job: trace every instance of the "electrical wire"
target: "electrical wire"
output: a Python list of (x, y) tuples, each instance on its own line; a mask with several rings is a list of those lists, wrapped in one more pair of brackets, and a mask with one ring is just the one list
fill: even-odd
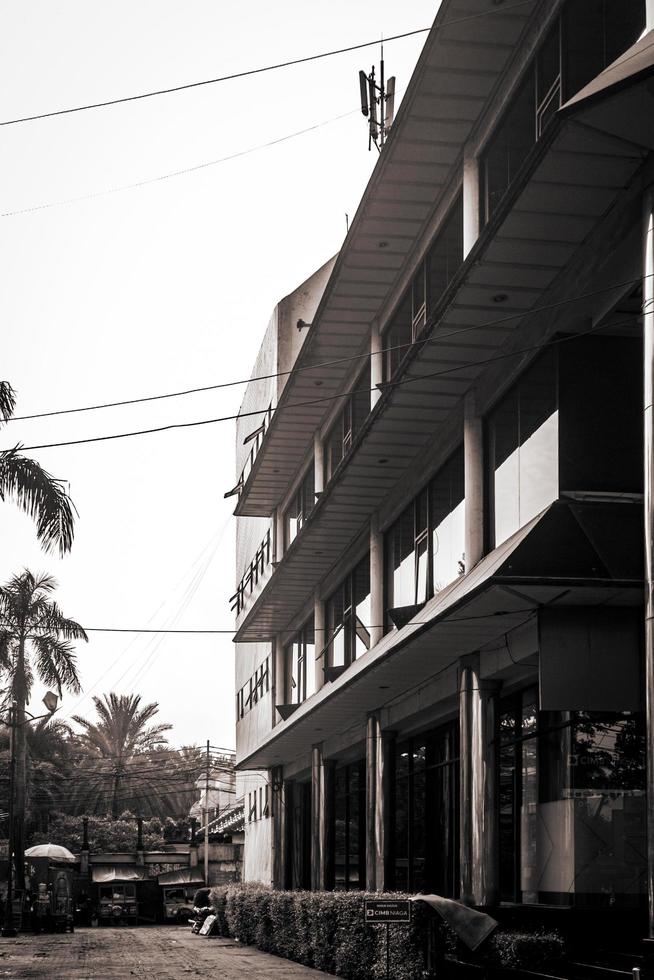
[[(127, 432), (35, 445), (12, 447), (21, 451), (29, 451), (91, 444), (137, 437), (183, 429), (195, 428), (265, 414), (268, 410), (259, 410), (182, 423), (171, 423), (161, 426)], [(515, 357), (525, 353), (541, 350), (607, 329), (607, 324), (603, 322), (589, 329), (584, 331), (495, 355), (488, 358), (456, 365), (437, 371), (419, 375), (407, 376), (396, 381), (385, 382), (382, 388), (396, 388), (425, 380), (430, 380), (470, 369), (482, 365), (486, 365)], [(281, 406), (274, 410), (275, 414), (293, 409), (309, 407), (326, 402), (333, 402), (351, 394), (357, 389), (352, 389), (334, 394)], [(641, 314), (633, 314), (633, 318), (638, 318)], [(4, 448), (0, 453), (12, 451)], [(379, 390), (373, 386), (370, 391)]]
[[(213, 78), (114, 99), (0, 121), (0, 126), (7, 126), (65, 115), (132, 102), (189, 90), (277, 70), (359, 50), (380, 44), (380, 38), (307, 56)], [(493, 14), (500, 14), (512, 9), (534, 3), (533, 0), (518, 0), (518, 2), (445, 21), (441, 26), (446, 27)], [(429, 32), (432, 27), (425, 27), (383, 38), (383, 44)]]
[(352, 110), (286, 135), (228, 155), (220, 158), (164, 174), (127, 184), (117, 186), (86, 194), (0, 213), (0, 217), (4, 218), (59, 207), (150, 185), (219, 165), (274, 146), (306, 134), (358, 113), (358, 110)]
[[(374, 354), (367, 352), (305, 365), (295, 366), (287, 370), (166, 393), (86, 406), (15, 416), (5, 420), (5, 424), (12, 422), (36, 419), (99, 410), (179, 397), (253, 383), (281, 378), (307, 371), (311, 371), (359, 360), (383, 356), (390, 352), (402, 350), (407, 351), (414, 347), (425, 347), (459, 335), (491, 326), (497, 326), (510, 321), (543, 312), (551, 311), (572, 303), (592, 298), (614, 290), (628, 287), (654, 275), (654, 273), (646, 273), (634, 279), (617, 283), (586, 293), (579, 294), (554, 303), (534, 307), (530, 310), (506, 314), (498, 318), (478, 324), (460, 327), (435, 337), (429, 337), (387, 347)], [(266, 413), (267, 408), (237, 416), (244, 417), (248, 414), (257, 415)], [(432, 320), (431, 327), (438, 325)]]

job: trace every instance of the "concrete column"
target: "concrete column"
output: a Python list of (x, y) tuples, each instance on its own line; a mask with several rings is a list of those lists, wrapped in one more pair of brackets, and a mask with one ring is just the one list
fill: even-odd
[(283, 808), (284, 812), (282, 846), (281, 864), (280, 875), (282, 888), (288, 890), (294, 888), (293, 876), (294, 864), (293, 860), (294, 848), (294, 829), (293, 825), (294, 815), (294, 792), (295, 788), (293, 780), (284, 780), (282, 790)]
[(499, 873), (496, 750), (497, 684), (481, 680), (478, 655), (463, 660), (460, 669), (459, 697), (460, 721), (460, 852), (461, 900), (472, 905), (494, 905), (499, 899)]
[(463, 167), (463, 254), (464, 260), (479, 237), (480, 227), (480, 201), (479, 178), (479, 167), (477, 158), (465, 151)]
[(324, 476), (324, 457), (323, 444), (321, 439), (319, 430), (314, 431), (314, 489), (316, 496), (323, 492), (325, 483)]
[(274, 554), (275, 563), (281, 561), (284, 553), (284, 518), (282, 509), (280, 507), (275, 510), (274, 523), (274, 539), (275, 543)]
[(654, 0), (646, 0), (646, 25), (645, 30), (648, 32), (654, 29)]
[[(644, 242), (643, 281), (644, 391), (644, 532), (646, 592), (645, 623), (646, 736), (647, 760), (647, 866), (649, 925), (649, 938), (654, 940), (654, 188), (650, 187), (645, 191), (643, 234)], [(649, 25), (652, 2), (648, 2), (647, 8)]]
[(375, 892), (377, 885), (377, 872), (378, 860), (376, 830), (377, 824), (378, 746), (380, 727), (378, 715), (372, 714), (367, 717), (366, 732), (366, 754), (365, 758), (366, 774), (365, 799), (366, 803), (365, 826), (366, 882), (366, 890)]
[(483, 435), (482, 421), (476, 411), (476, 400), (474, 390), (469, 390), (464, 399), (464, 471), (465, 505), (465, 571), (470, 571), (483, 556), (484, 544), (484, 480)]
[(370, 587), (371, 593), (370, 616), (370, 643), (372, 648), (383, 636), (384, 632), (383, 626), (384, 622), (384, 550), (383, 535), (379, 530), (377, 515), (373, 515), (370, 524)]
[(334, 765), (331, 761), (323, 759), (322, 747), (316, 744), (312, 749), (311, 792), (311, 890), (323, 890), (333, 888), (334, 854)]
[(383, 365), (382, 340), (378, 321), (375, 317), (371, 323), (370, 334), (370, 352), (371, 356), (370, 361), (371, 389), (371, 410), (374, 408), (381, 396), (381, 390), (375, 387), (383, 381)]
[(326, 665), (325, 660), (326, 636), (325, 605), (317, 592), (314, 597), (314, 624), (315, 646), (315, 662), (314, 666), (315, 674), (315, 691), (320, 690), (324, 684), (325, 680), (324, 668)]
[(380, 891), (389, 890), (392, 885), (393, 877), (392, 859), (393, 851), (393, 819), (394, 801), (393, 797), (395, 762), (395, 746), (396, 736), (395, 732), (379, 731), (376, 743), (377, 747), (376, 760), (376, 789), (375, 793), (376, 811), (375, 829), (376, 843), (376, 888)]
[(285, 885), (285, 845), (286, 823), (286, 810), (284, 796), (283, 769), (279, 766), (269, 769), (269, 775), (271, 816), (272, 846), (272, 887), (276, 889), (283, 889)]

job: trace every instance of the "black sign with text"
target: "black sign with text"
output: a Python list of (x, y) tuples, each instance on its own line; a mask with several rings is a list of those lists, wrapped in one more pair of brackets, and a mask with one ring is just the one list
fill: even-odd
[(366, 899), (364, 902), (364, 913), (366, 922), (375, 923), (409, 923), (411, 920), (411, 904), (409, 900), (389, 900), (385, 899), (373, 900)]

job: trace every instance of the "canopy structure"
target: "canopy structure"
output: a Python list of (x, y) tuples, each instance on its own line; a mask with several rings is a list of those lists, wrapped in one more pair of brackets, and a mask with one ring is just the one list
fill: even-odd
[(116, 882), (127, 882), (144, 880), (144, 872), (134, 867), (128, 866), (107, 866), (99, 865), (92, 868), (92, 882), (102, 884)]
[(158, 883), (163, 886), (202, 885), (205, 883), (203, 874), (199, 868), (182, 868), (166, 872), (158, 875)]
[(479, 650), (527, 623), (541, 607), (598, 606), (642, 606), (644, 593), (641, 533), (643, 514), (641, 503), (612, 503), (557, 500), (477, 564), (467, 575), (462, 575), (421, 607), (412, 607), (399, 624), (401, 610), (395, 610), (399, 626), (339, 676), (298, 707), (290, 717), (274, 727), (271, 733), (250, 755), (237, 761), (238, 769), (260, 769), (280, 764), (280, 760), (300, 758), (306, 745), (318, 741), (319, 731), (342, 731), (362, 723), (378, 702), (380, 685), (398, 692), (416, 688), (461, 656)]
[(25, 857), (30, 858), (46, 858), (53, 861), (68, 862), (75, 862), (78, 860), (72, 852), (65, 847), (51, 843), (46, 843), (32, 846), (25, 851)]

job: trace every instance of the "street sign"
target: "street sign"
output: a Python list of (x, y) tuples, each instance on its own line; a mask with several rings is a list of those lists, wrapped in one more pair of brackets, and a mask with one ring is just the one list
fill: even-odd
[(365, 921), (368, 923), (409, 923), (411, 920), (411, 904), (409, 900), (392, 900), (388, 899), (370, 900), (366, 899), (364, 902), (364, 909)]

